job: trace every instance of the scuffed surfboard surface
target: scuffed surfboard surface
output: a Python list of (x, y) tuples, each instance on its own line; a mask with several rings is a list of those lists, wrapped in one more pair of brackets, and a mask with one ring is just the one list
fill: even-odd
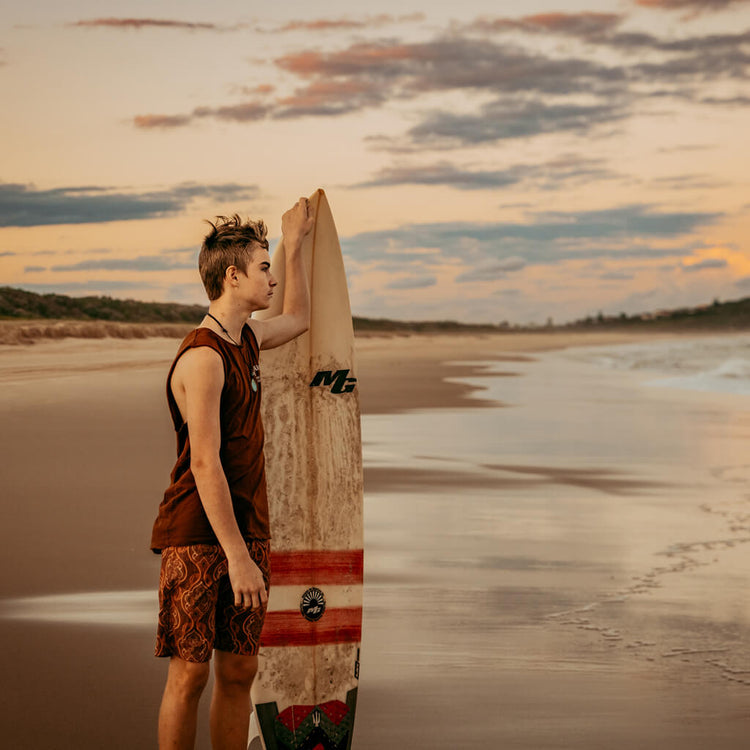
[[(300, 747), (320, 735), (321, 747), (350, 747), (358, 678), (362, 602), (363, 490), (359, 403), (354, 358), (354, 339), (344, 266), (334, 221), (324, 191), (318, 190), (310, 198), (316, 221), (302, 248), (311, 289), (311, 323), (309, 331), (288, 344), (261, 354), (266, 465), (272, 534), (271, 583), (268, 613), (261, 643), (260, 672), (253, 687), (253, 700), (267, 750), (283, 750)], [(299, 608), (306, 591), (314, 606), (319, 595), (325, 598), (325, 609), (317, 621), (306, 620)], [(285, 253), (283, 242), (274, 251), (271, 270), (283, 288)], [(271, 308), (256, 317), (262, 318), (280, 314), (283, 295), (278, 288)]]

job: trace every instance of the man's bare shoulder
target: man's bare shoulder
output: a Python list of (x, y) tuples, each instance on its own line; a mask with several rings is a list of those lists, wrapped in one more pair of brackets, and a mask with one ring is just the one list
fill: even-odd
[(188, 387), (195, 385), (204, 387), (217, 384), (223, 385), (225, 373), (222, 357), (216, 350), (209, 346), (194, 346), (183, 353), (176, 364), (172, 376), (173, 385), (179, 387)]

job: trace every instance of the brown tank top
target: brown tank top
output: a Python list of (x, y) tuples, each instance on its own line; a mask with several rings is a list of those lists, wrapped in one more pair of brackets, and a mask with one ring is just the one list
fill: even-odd
[(220, 459), (229, 486), (235, 517), (244, 539), (269, 539), (270, 534), (263, 448), (264, 436), (260, 410), (260, 396), (259, 348), (251, 327), (244, 325), (240, 346), (235, 346), (208, 328), (197, 328), (186, 337), (180, 346), (167, 378), (167, 400), (177, 436), (177, 461), (171, 474), (171, 483), (165, 492), (152, 532), (151, 547), (156, 553), (165, 547), (201, 544), (218, 544), (218, 540), (204, 511), (190, 466), (190, 444), (187, 424), (183, 420), (171, 390), (171, 379), (178, 360), (188, 349), (206, 346), (216, 351), (222, 358), (225, 376), (220, 405), (221, 442)]

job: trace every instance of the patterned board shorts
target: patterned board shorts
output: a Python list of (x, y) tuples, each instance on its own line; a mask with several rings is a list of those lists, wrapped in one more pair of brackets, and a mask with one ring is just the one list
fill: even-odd
[[(227, 560), (219, 545), (197, 545), (163, 548), (159, 589), (159, 614), (155, 655), (160, 657), (173, 655), (190, 662), (208, 662), (214, 649), (242, 655), (254, 655), (258, 653), (266, 608), (246, 608), (234, 605), (234, 596), (229, 579)], [(270, 540), (253, 540), (246, 542), (250, 555), (261, 571), (268, 592), (270, 580)]]

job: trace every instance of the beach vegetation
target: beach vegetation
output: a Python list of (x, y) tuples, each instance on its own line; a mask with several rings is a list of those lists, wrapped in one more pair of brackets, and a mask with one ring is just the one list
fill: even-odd
[[(142, 338), (155, 336), (182, 337), (201, 320), (205, 313), (206, 306), (161, 302), (146, 302), (102, 296), (75, 297), (59, 294), (40, 294), (5, 286), (0, 288), (0, 344), (15, 343), (31, 343), (37, 339), (74, 337), (79, 338)], [(547, 317), (545, 325), (534, 323), (515, 323), (505, 320), (495, 324), (472, 324), (449, 320), (427, 321), (405, 321), (386, 318), (353, 317), (354, 331), (358, 336), (469, 333), (555, 332), (593, 330), (750, 330), (750, 297), (737, 300), (723, 302), (716, 298), (710, 304), (667, 310), (646, 311), (629, 315), (625, 312), (609, 315), (602, 311), (571, 322), (556, 324), (551, 316)]]

